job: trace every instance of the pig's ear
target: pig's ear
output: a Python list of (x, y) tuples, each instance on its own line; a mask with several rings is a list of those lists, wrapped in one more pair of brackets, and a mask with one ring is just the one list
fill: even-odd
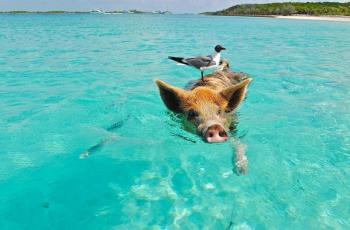
[(235, 110), (238, 106), (244, 99), (246, 94), (247, 88), (247, 87), (252, 80), (251, 78), (248, 78), (235, 85), (225, 89), (220, 92), (221, 96), (225, 98), (228, 102), (226, 109), (226, 112), (231, 112)]
[(170, 85), (160, 80), (156, 80), (156, 83), (159, 89), (161, 97), (164, 103), (167, 107), (170, 110), (178, 113), (182, 111), (181, 105), (183, 100), (185, 96), (186, 91), (176, 87)]

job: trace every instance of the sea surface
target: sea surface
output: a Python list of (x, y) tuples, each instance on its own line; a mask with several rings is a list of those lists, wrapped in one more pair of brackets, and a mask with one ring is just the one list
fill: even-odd
[[(0, 14), (0, 230), (31, 229), (107, 229), (328, 229), (350, 229), (350, 23), (243, 17), (221, 17), (190, 15), (23, 14), (19, 15)], [(233, 70), (247, 73), (254, 79), (249, 88), (248, 96), (237, 112), (238, 118), (237, 130), (230, 134), (247, 146), (246, 153), (249, 163), (248, 175), (236, 175), (232, 140), (222, 144), (206, 144), (199, 136), (184, 129), (180, 119), (167, 111), (160, 98), (154, 80), (161, 79), (180, 88), (201, 75), (195, 69), (179, 66), (167, 59), (168, 55), (190, 56), (210, 53), (217, 43), (227, 47), (222, 56), (230, 61)]]

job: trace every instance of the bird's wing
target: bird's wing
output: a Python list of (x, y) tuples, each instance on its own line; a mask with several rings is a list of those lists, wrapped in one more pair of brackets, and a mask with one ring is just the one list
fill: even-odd
[(211, 60), (209, 64), (208, 65), (208, 66), (215, 65), (216, 65), (216, 61), (215, 63), (214, 58), (212, 55), (209, 55), (204, 58), (207, 58), (209, 60), (210, 59)]
[(184, 61), (190, 65), (199, 69), (199, 68), (203, 67), (212, 66), (210, 65), (215, 65), (215, 60), (214, 62), (211, 56), (198, 56), (200, 57), (188, 58), (184, 60)]

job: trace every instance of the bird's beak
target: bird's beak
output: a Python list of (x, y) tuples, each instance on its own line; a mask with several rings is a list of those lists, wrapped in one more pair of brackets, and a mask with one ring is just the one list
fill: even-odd
[(221, 47), (222, 50), (226, 50), (226, 48), (225, 47)]

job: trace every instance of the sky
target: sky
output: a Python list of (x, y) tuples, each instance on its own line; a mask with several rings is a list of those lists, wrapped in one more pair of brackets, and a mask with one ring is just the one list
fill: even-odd
[[(94, 9), (109, 10), (121, 10), (136, 9), (144, 11), (163, 10), (168, 10), (175, 13), (195, 13), (220, 10), (237, 4), (248, 3), (282, 2), (285, 1), (294, 1), (292, 0), (216, 0), (0, 0), (0, 11), (19, 10), (29, 10), (38, 11), (55, 10), (78, 11), (89, 11)], [(350, 0), (338, 0), (338, 2), (345, 2)], [(319, 2), (323, 0), (315, 0)], [(307, 1), (314, 1), (312, 0), (304, 0)]]

